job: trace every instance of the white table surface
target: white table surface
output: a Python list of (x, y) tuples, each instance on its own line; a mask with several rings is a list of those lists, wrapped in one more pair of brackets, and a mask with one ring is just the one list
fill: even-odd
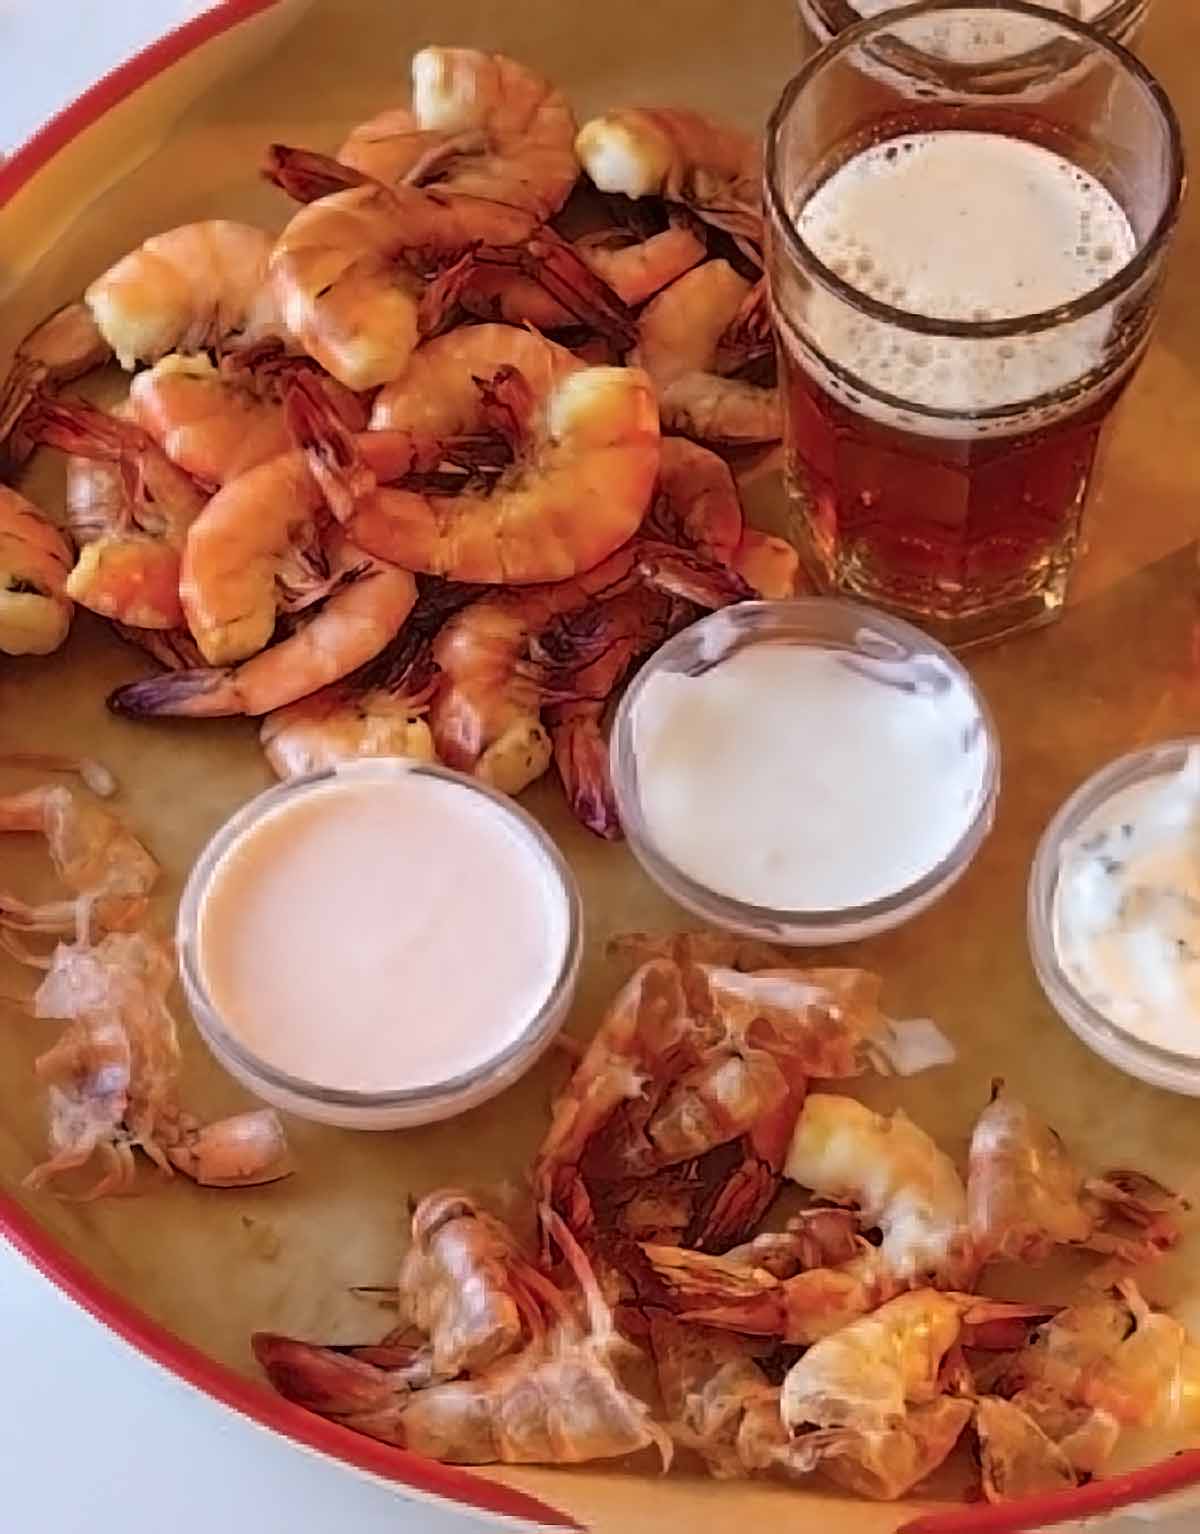
[[(59, 1295), (0, 1240), (0, 1471), (4, 1534), (117, 1534), (154, 1525), (178, 1534), (211, 1534), (220, 1527), (262, 1534), (386, 1534), (480, 1534), (483, 1522), (405, 1499), (386, 1487), (364, 1481), (245, 1422), (146, 1361)], [(0, 0), (0, 57), (5, 65), (0, 94), (0, 153), (9, 152), (47, 117), (156, 33), (207, 8), (203, 0)], [(1200, 1513), (1165, 1522), (1104, 1524), (1105, 1534), (1196, 1534)]]

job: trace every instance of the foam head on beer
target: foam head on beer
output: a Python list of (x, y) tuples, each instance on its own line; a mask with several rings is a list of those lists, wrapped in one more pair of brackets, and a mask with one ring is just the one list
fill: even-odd
[[(798, 232), (818, 259), (852, 288), (897, 310), (937, 320), (968, 322), (1020, 319), (1078, 300), (1123, 270), (1138, 246), (1126, 213), (1100, 182), (1067, 159), (1032, 142), (991, 132), (942, 130), (897, 137), (866, 149), (836, 170), (795, 213)], [(1103, 360), (1112, 315), (1100, 310), (1042, 334), (986, 339), (916, 335), (864, 314), (817, 284), (807, 299), (808, 336), (825, 359), (880, 394), (935, 411), (976, 412), (1023, 404), (1084, 377)], [(855, 399), (855, 407), (879, 415), (883, 403)], [(897, 423), (919, 431), (919, 421), (904, 415)]]

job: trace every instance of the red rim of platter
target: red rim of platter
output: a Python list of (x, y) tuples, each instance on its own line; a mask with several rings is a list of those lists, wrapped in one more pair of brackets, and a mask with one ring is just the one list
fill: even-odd
[[(573, 1519), (538, 1500), (474, 1474), (371, 1440), (293, 1405), (266, 1387), (248, 1380), (186, 1342), (99, 1281), (81, 1261), (62, 1248), (12, 1196), (0, 1189), (0, 1233), (52, 1284), (142, 1354), (215, 1400), (298, 1444), (344, 1462), (369, 1475), (483, 1512), (559, 1528), (580, 1528)], [(275, 5), (279, 0), (227, 0), (168, 32), (104, 76), (52, 118), (0, 166), (0, 210), (61, 149), (127, 97), (198, 48)], [(994, 1506), (969, 1506), (928, 1514), (906, 1523), (896, 1534), (1018, 1534), (1144, 1502), (1200, 1483), (1200, 1451), (1185, 1451), (1149, 1467), (1100, 1480), (1076, 1490)]]

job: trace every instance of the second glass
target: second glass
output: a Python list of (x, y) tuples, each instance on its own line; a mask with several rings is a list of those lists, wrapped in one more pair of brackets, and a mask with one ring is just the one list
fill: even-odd
[[(1037, 0), (1047, 9), (1073, 17), (1090, 25), (1106, 36), (1129, 47), (1134, 45), (1150, 6), (1150, 0)], [(821, 47), (851, 25), (900, 8), (899, 0), (797, 0), (800, 17), (813, 43)]]
[[(1184, 183), (1179, 126), (1161, 87), (1128, 53), (1075, 22), (1023, 4), (937, 2), (893, 11), (840, 36), (790, 83), (771, 119), (767, 145), (768, 266), (785, 394), (786, 471), (794, 536), (819, 587), (853, 595), (919, 623), (953, 645), (977, 642), (1045, 621), (1062, 607), (1104, 425), (1145, 350)], [(1022, 68), (1010, 67), (1018, 35)]]

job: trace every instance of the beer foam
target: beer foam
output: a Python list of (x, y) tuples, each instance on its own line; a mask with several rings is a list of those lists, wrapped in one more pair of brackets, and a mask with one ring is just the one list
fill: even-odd
[[(1091, 23), (1112, 6), (1114, 0), (1036, 0), (1043, 8), (1071, 18)], [(911, 2), (911, 0), (849, 0), (853, 10), (864, 19), (873, 18)]]
[[(1056, 308), (1080, 298), (1122, 270), (1136, 252), (1137, 241), (1125, 212), (1095, 177), (1050, 150), (1001, 134), (951, 130), (900, 136), (870, 148), (836, 171), (801, 208), (796, 225), (809, 248), (851, 287), (896, 309), (935, 319), (963, 322), (1016, 319)], [(1103, 361), (1112, 319), (1106, 309), (1026, 338), (977, 339), (917, 335), (856, 311), (816, 284), (806, 297), (801, 327), (824, 357), (874, 390), (928, 409), (971, 413), (1019, 405), (1075, 382)]]

